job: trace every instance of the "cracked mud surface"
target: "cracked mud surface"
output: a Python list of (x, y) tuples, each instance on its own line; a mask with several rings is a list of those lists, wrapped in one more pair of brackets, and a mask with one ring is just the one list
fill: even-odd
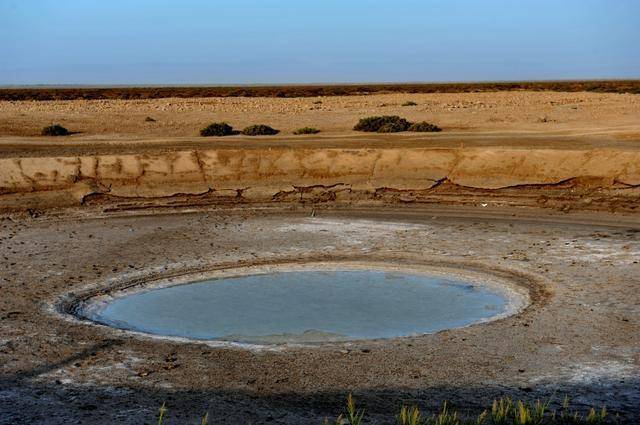
[[(375, 422), (388, 421), (403, 400), (434, 409), (445, 399), (462, 411), (483, 409), (493, 397), (505, 395), (533, 399), (571, 395), (577, 408), (603, 404), (631, 422), (640, 420), (640, 336), (640, 225), (635, 215), (571, 212), (562, 215), (548, 210), (413, 206), (360, 209), (354, 207), (338, 209), (309, 208), (293, 205), (287, 208), (268, 206), (189, 207), (190, 212), (176, 210), (171, 214), (106, 213), (98, 205), (31, 218), (25, 214), (5, 215), (0, 223), (0, 413), (0, 423), (139, 423), (152, 422), (157, 409), (165, 400), (175, 423), (194, 422), (207, 410), (213, 423), (321, 423), (324, 416), (335, 417), (340, 411), (345, 394), (350, 390)], [(257, 350), (149, 338), (69, 319), (51, 307), (70, 293), (79, 294), (90, 286), (109, 290), (126, 283), (236, 266), (308, 261), (371, 261), (398, 264), (441, 265), (497, 275), (530, 288), (533, 302), (523, 313), (494, 322), (417, 337), (390, 340)]]

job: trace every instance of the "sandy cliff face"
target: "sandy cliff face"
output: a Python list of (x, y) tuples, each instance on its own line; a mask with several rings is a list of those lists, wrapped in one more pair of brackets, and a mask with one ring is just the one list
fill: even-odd
[[(210, 149), (159, 153), (57, 157), (0, 158), (0, 208), (5, 209), (79, 205), (90, 195), (108, 195), (111, 199), (144, 198), (154, 199), (181, 195), (196, 195), (205, 193), (242, 198), (247, 201), (271, 201), (284, 199), (287, 194), (301, 193), (317, 188), (363, 194), (382, 190), (421, 191), (432, 189), (444, 181), (466, 189), (497, 190), (534, 185), (555, 185), (573, 179), (587, 181), (601, 189), (630, 188), (640, 185), (640, 151), (607, 149), (585, 150), (566, 150), (486, 148), (437, 149), (423, 148), (356, 149)], [(632, 198), (636, 192), (628, 192)]]

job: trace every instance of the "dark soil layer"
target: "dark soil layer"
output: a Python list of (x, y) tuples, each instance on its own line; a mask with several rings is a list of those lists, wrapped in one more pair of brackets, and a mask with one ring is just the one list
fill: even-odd
[(393, 84), (359, 84), (267, 86), (201, 86), (153, 87), (46, 87), (8, 88), (0, 89), (0, 100), (62, 100), (85, 99), (147, 99), (175, 97), (180, 98), (205, 97), (302, 97), (348, 95), (358, 95), (378, 93), (453, 93), (503, 91), (549, 91), (578, 92), (582, 91), (624, 93), (640, 93), (640, 80), (592, 80), (588, 81), (503, 82), (465, 83), (429, 83)]

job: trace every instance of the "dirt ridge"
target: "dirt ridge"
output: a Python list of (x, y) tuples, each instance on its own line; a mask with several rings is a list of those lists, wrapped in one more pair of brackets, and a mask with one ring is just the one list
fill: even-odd
[(190, 150), (164, 153), (57, 157), (0, 158), (0, 209), (44, 208), (80, 205), (91, 195), (108, 195), (105, 199), (163, 199), (171, 197), (213, 195), (226, 198), (237, 198), (247, 202), (311, 200), (318, 202), (335, 201), (347, 194), (349, 200), (376, 199), (376, 194), (402, 192), (404, 196), (385, 196), (398, 201), (408, 200), (406, 193), (439, 193), (455, 187), (457, 192), (504, 193), (540, 196), (544, 191), (584, 195), (584, 191), (612, 191), (611, 195), (626, 197), (633, 203), (638, 203), (638, 189), (640, 185), (640, 151), (615, 149), (570, 150), (483, 148), (437, 149), (424, 148), (354, 149), (302, 149), (294, 150), (269, 148), (249, 150), (217, 149)]

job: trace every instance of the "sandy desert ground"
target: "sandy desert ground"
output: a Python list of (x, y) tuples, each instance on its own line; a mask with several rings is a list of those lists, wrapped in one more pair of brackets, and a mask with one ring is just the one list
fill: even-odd
[[(515, 91), (489, 93), (384, 94), (294, 98), (171, 98), (140, 100), (0, 101), (0, 423), (151, 423), (159, 406), (166, 401), (175, 423), (194, 422), (207, 410), (213, 423), (318, 423), (339, 413), (346, 393), (352, 391), (375, 423), (388, 423), (400, 403), (416, 403), (433, 410), (445, 399), (461, 411), (480, 411), (494, 397), (508, 395), (532, 400), (551, 398), (556, 407), (567, 393), (579, 409), (605, 404), (629, 423), (640, 420), (640, 291), (640, 98), (637, 94)], [(74, 306), (85, 297), (127, 286), (235, 267), (345, 261), (464, 269), (509, 280), (530, 293), (531, 303), (522, 313), (489, 323), (427, 335), (389, 340), (248, 349), (141, 336), (90, 323), (73, 316)], [(440, 124), (442, 133), (362, 134), (350, 130), (360, 117), (391, 114)], [(282, 130), (278, 136), (201, 138), (197, 131), (209, 122), (226, 120), (237, 128), (261, 122)], [(77, 133), (67, 137), (39, 137), (41, 127), (56, 122)], [(319, 135), (293, 136), (292, 131), (307, 125), (323, 130)]]
[[(69, 140), (92, 138), (138, 138), (197, 137), (199, 129), (214, 121), (226, 121), (240, 129), (250, 124), (265, 123), (282, 131), (282, 135), (289, 136), (297, 128), (311, 126), (321, 129), (323, 135), (338, 135), (351, 134), (352, 127), (359, 118), (372, 115), (400, 115), (415, 121), (425, 120), (436, 123), (448, 133), (525, 133), (538, 134), (548, 132), (565, 135), (621, 133), (622, 137), (639, 138), (638, 119), (640, 115), (640, 100), (636, 94), (598, 93), (528, 92), (514, 91), (479, 93), (396, 93), (367, 95), (288, 98), (254, 98), (238, 97), (216, 98), (170, 98), (137, 100), (0, 101), (0, 136), (38, 136), (42, 127), (51, 123), (59, 123), (78, 133)], [(414, 106), (401, 106), (408, 101), (418, 103)], [(156, 122), (145, 122), (146, 117), (154, 118)]]

